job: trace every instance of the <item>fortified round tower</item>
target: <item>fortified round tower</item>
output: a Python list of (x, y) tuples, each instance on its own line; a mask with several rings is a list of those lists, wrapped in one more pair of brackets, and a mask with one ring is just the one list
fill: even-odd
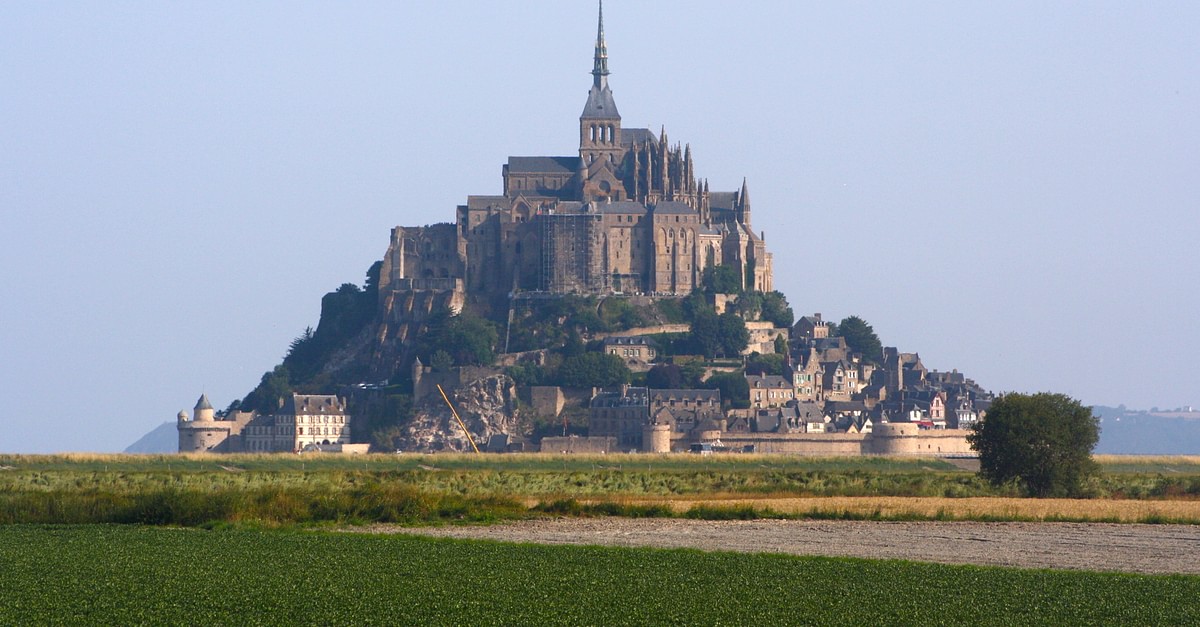
[(215, 410), (204, 393), (195, 404), (192, 420), (185, 411), (180, 411), (177, 417), (177, 428), (179, 436), (179, 453), (223, 451), (227, 449), (230, 436), (235, 423), (228, 421), (216, 421)]

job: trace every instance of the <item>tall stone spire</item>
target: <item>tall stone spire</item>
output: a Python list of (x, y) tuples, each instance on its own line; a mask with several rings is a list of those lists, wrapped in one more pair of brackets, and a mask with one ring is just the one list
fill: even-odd
[(607, 78), (609, 74), (608, 65), (608, 58), (603, 25), (603, 9), (601, 0), (599, 11), (597, 38), (595, 43), (594, 64), (592, 72), (594, 79), (582, 117), (596, 119), (619, 119), (620, 115), (617, 110)]
[(741, 216), (740, 222), (749, 228), (751, 224), (751, 208), (747, 182), (744, 177), (742, 186), (738, 196), (738, 202)]
[(594, 77), (594, 86), (602, 89), (607, 88), (607, 76), (609, 75), (607, 51), (605, 41), (603, 15), (603, 1), (599, 0), (599, 13), (597, 39), (595, 44), (594, 65), (592, 73)]

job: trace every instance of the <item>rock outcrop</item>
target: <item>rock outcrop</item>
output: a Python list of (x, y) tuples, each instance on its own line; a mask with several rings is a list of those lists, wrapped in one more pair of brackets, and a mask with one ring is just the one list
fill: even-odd
[[(515, 381), (503, 374), (490, 376), (466, 382), (448, 395), (481, 451), (492, 435), (503, 434), (525, 437), (525, 426), (520, 419)], [(401, 437), (397, 439), (397, 446), (400, 450), (416, 452), (471, 451), (471, 444), (443, 400), (438, 395), (428, 397), (417, 406), (412, 420), (403, 428)]]

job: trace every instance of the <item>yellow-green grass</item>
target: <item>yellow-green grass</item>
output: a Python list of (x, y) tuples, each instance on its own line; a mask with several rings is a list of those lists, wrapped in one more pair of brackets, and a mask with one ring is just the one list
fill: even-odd
[(949, 498), (931, 497), (812, 497), (746, 498), (734, 495), (719, 497), (655, 499), (627, 499), (616, 501), (622, 505), (665, 508), (678, 515), (697, 510), (752, 510), (766, 516), (809, 518), (875, 518), (893, 520), (980, 520), (1138, 522), (1200, 524), (1200, 500), (1046, 499), (992, 497)]
[(943, 460), (912, 458), (814, 458), (774, 455), (460, 455), (168, 455), (146, 456), (77, 454), (49, 456), (0, 456), (0, 522), (155, 522), (192, 525), (231, 522), (259, 522), (274, 524), (399, 520), (412, 523), (462, 520), (483, 521), (535, 515), (539, 512), (623, 515), (694, 515), (699, 510), (718, 517), (736, 509), (739, 517), (760, 516), (970, 520), (1096, 520), (1194, 523), (1200, 521), (1200, 457), (1100, 457), (1102, 472), (1087, 483), (1085, 500), (1021, 500), (1016, 485), (997, 487)]

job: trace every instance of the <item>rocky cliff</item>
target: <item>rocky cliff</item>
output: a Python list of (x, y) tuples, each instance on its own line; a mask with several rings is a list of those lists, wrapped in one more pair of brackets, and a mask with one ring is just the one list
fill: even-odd
[[(516, 384), (507, 375), (493, 375), (465, 383), (448, 395), (477, 445), (483, 449), (491, 435), (500, 434), (525, 436), (528, 429), (522, 420), (518, 406)], [(397, 449), (414, 452), (471, 451), (470, 443), (440, 395), (431, 395), (416, 406), (412, 420), (403, 426), (401, 435), (396, 441)]]

